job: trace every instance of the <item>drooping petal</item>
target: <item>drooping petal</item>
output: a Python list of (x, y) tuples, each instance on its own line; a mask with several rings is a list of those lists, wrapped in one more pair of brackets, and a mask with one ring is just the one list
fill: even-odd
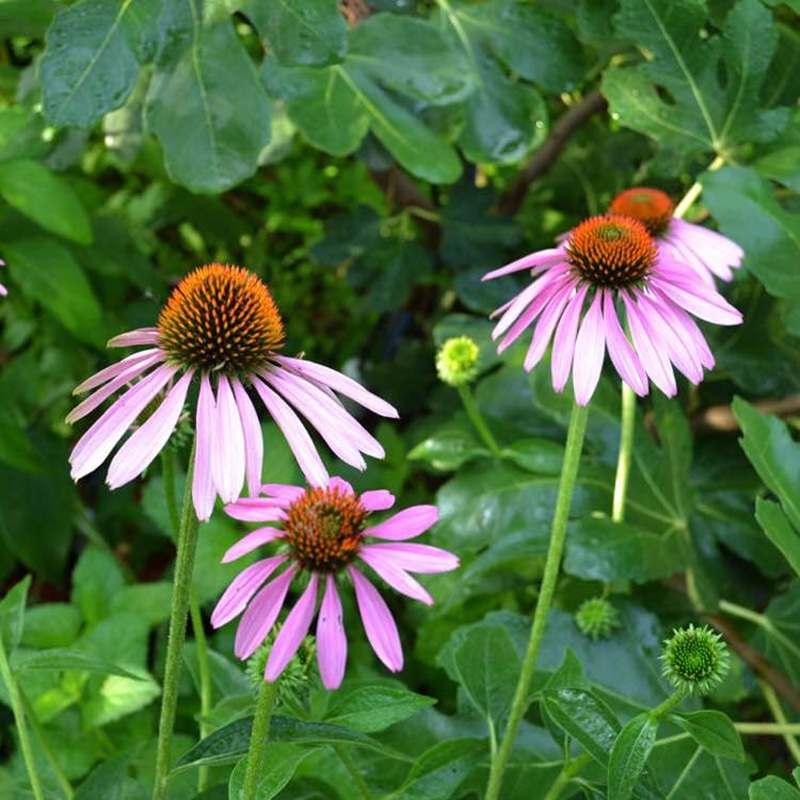
[(362, 547), (358, 555), (367, 564), (388, 584), (403, 595), (419, 600), (428, 605), (432, 605), (434, 601), (432, 597), (422, 585), (380, 552), (372, 551)]
[(602, 369), (605, 350), (605, 341), (602, 312), (602, 295), (598, 292), (595, 296), (584, 319), (577, 336), (574, 356), (573, 379), (576, 404), (584, 407), (590, 400), (596, 388)]
[(304, 475), (310, 484), (317, 486), (327, 485), (328, 473), (318, 454), (311, 438), (296, 414), (291, 408), (281, 397), (255, 376), (251, 376), (251, 380), (268, 411), (283, 433)]
[(261, 485), (261, 492), (266, 495), (270, 495), (275, 499), (287, 504), (289, 504), (303, 495), (306, 490), (304, 487), (282, 484), (270, 484)]
[(395, 504), (395, 496), (386, 490), (373, 490), (362, 493), (360, 497), (360, 502), (364, 509), (371, 512), (386, 510), (390, 509)]
[(354, 490), (351, 484), (347, 481), (337, 476), (332, 476), (328, 485), (330, 489), (338, 489), (340, 493), (347, 495), (354, 495)]
[(333, 690), (340, 686), (344, 676), (347, 654), (347, 640), (344, 628), (342, 606), (333, 575), (326, 576), (326, 586), (316, 628), (317, 655), (321, 678), (326, 689)]
[(384, 400), (366, 389), (356, 381), (340, 372), (329, 367), (305, 360), (279, 356), (274, 359), (280, 363), (289, 367), (294, 371), (314, 381), (317, 385), (327, 386), (354, 401), (364, 407), (384, 417), (395, 418), (399, 417), (397, 410)]
[(296, 572), (296, 567), (292, 564), (288, 569), (259, 591), (249, 604), (243, 615), (236, 633), (234, 648), (235, 655), (242, 660), (247, 659), (259, 647), (271, 630), (281, 610), (290, 584)]
[(319, 578), (317, 574), (312, 574), (309, 584), (298, 601), (287, 616), (276, 638), (269, 655), (266, 666), (264, 676), (267, 681), (274, 682), (283, 671), (300, 646), (310, 627), (315, 611)]
[(541, 359), (546, 351), (553, 333), (562, 313), (569, 301), (573, 291), (573, 284), (569, 283), (552, 297), (540, 316), (533, 333), (532, 340), (524, 361), (524, 367), (529, 373)]
[(620, 324), (612, 292), (604, 289), (604, 322), (606, 343), (610, 358), (620, 376), (637, 395), (645, 396), (649, 390), (647, 375), (638, 356), (631, 345)]
[(563, 248), (558, 247), (529, 254), (502, 267), (487, 273), (482, 277), (482, 281), (489, 280), (519, 271), (536, 267), (548, 266), (552, 266), (565, 260), (565, 254)]
[(380, 524), (368, 528), (363, 531), (364, 536), (396, 541), (406, 540), (417, 537), (437, 522), (439, 513), (437, 507), (432, 505), (418, 505), (403, 510), (393, 515)]
[(698, 225), (692, 224), (680, 219), (672, 219), (664, 238), (682, 247), (693, 255), (708, 270), (724, 280), (729, 280), (733, 277), (731, 267), (736, 268), (740, 266), (744, 257), (744, 252), (741, 247), (730, 239), (716, 232)]
[(551, 370), (554, 390), (558, 392), (562, 391), (569, 377), (575, 350), (578, 327), (585, 297), (588, 291), (588, 284), (579, 289), (576, 295), (569, 303), (559, 323), (554, 337), (551, 364)]
[(362, 546), (359, 552), (361, 555), (365, 552), (378, 553), (385, 559), (391, 559), (395, 565), (405, 570), (422, 573), (438, 573), (450, 571), (460, 566), (460, 561), (458, 557), (448, 551), (428, 545), (402, 542), (404, 543), (376, 543)]
[(248, 566), (234, 578), (221, 597), (211, 615), (211, 625), (215, 628), (219, 628), (240, 614), (245, 608), (252, 597), (279, 566), (287, 560), (287, 556), (279, 555), (258, 561)]
[(244, 437), (246, 472), (248, 491), (253, 497), (259, 493), (262, 475), (263, 453), (263, 441), (261, 428), (256, 411), (244, 387), (236, 377), (231, 381)]
[(118, 376), (127, 370), (133, 365), (143, 361), (150, 363), (156, 363), (149, 361), (154, 355), (161, 354), (161, 360), (165, 359), (165, 354), (158, 348), (151, 348), (146, 350), (134, 353), (110, 365), (99, 371), (73, 389), (73, 395), (78, 395), (95, 388)]
[(403, 666), (403, 655), (397, 627), (389, 608), (372, 583), (354, 568), (350, 566), (347, 570), (353, 581), (359, 612), (370, 644), (378, 657), (390, 671), (400, 671)]
[(223, 501), (230, 504), (240, 496), (245, 477), (245, 451), (244, 436), (237, 406), (228, 378), (220, 374), (218, 378), (215, 428), (214, 435), (214, 450), (211, 462), (212, 474), (217, 492)]
[(192, 486), (192, 495), (195, 511), (200, 521), (207, 521), (210, 517), (214, 507), (216, 495), (211, 468), (211, 460), (213, 456), (214, 423), (216, 412), (213, 392), (208, 375), (202, 375), (196, 415), (195, 452), (195, 459)]
[(622, 296), (635, 348), (648, 375), (655, 385), (668, 397), (674, 396), (677, 391), (677, 387), (672, 369), (668, 359), (658, 350), (658, 343), (653, 341), (647, 328), (641, 317), (634, 301), (623, 291)]
[(115, 446), (139, 415), (163, 388), (179, 368), (171, 365), (162, 364), (115, 401), (81, 438), (73, 450), (70, 458), (73, 479), (77, 480), (93, 471), (105, 460)]
[(176, 426), (184, 404), (193, 373), (189, 372), (182, 377), (169, 392), (158, 408), (151, 415), (130, 437), (112, 459), (107, 476), (107, 483), (112, 490), (118, 488), (142, 473), (163, 448)]
[(655, 290), (652, 296), (653, 301), (674, 329), (679, 331), (679, 335), (683, 337), (696, 354), (703, 367), (708, 370), (712, 369), (715, 365), (715, 359), (701, 330), (692, 317), (685, 311), (675, 305), (672, 301), (657, 290)]
[(262, 498), (240, 498), (237, 502), (225, 505), (225, 512), (231, 517), (240, 521), (251, 522), (270, 522), (286, 519), (286, 512), (280, 507)]
[(654, 277), (651, 284), (660, 290), (679, 306), (701, 319), (720, 325), (739, 325), (743, 320), (741, 312), (731, 305), (720, 295), (704, 286), (696, 284), (692, 286), (673, 280), (662, 279)]
[(270, 527), (262, 527), (254, 530), (243, 537), (226, 551), (222, 558), (222, 563), (227, 563), (235, 560), (251, 552), (261, 546), (277, 539), (283, 538), (284, 533), (281, 529)]
[(138, 329), (118, 335), (110, 339), (107, 343), (107, 347), (126, 347), (138, 345), (154, 345), (159, 343), (159, 332), (156, 327)]

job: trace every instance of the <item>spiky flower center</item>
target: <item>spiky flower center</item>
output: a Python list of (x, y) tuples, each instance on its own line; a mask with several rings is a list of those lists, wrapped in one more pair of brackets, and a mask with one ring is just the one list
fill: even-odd
[(448, 339), (439, 351), (436, 360), (437, 375), (444, 383), (456, 387), (464, 385), (472, 381), (477, 376), (477, 366), (479, 355), (479, 347), (469, 336), (462, 336)]
[(669, 196), (660, 190), (646, 187), (634, 187), (617, 195), (612, 201), (609, 209), (610, 213), (632, 217), (645, 225), (651, 235), (658, 236), (665, 231), (673, 215), (674, 206)]
[(309, 488), (303, 495), (289, 506), (286, 520), (283, 525), (285, 536), (292, 557), (305, 569), (316, 572), (335, 573), (354, 560), (361, 542), (368, 511), (363, 508), (357, 495), (347, 493), (337, 488)]
[(591, 217), (576, 226), (569, 238), (566, 247), (569, 262), (582, 279), (598, 287), (622, 288), (639, 283), (648, 275), (656, 260), (657, 250), (651, 237), (643, 224), (631, 218), (617, 215)]
[(158, 326), (161, 345), (172, 360), (184, 366), (210, 372), (219, 371), (231, 375), (247, 373), (267, 365), (270, 353), (282, 346), (284, 335), (280, 314), (269, 290), (259, 277), (241, 267), (212, 264), (195, 270), (179, 282), (159, 315)]
[(729, 659), (726, 647), (721, 641), (721, 637), (705, 626), (698, 628), (691, 625), (687, 628), (675, 630), (672, 637), (667, 641), (661, 658), (663, 663), (663, 672), (676, 687), (701, 694), (706, 694), (726, 676), (729, 666)]

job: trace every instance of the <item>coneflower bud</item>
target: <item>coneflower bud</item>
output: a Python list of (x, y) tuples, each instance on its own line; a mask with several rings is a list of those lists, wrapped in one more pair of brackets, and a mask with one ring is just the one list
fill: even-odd
[(437, 354), (436, 363), (437, 373), (441, 381), (456, 388), (467, 384), (474, 380), (477, 375), (477, 366), (479, 354), (479, 347), (469, 336), (461, 336), (447, 339)]
[[(310, 666), (315, 654), (315, 643), (313, 637), (305, 637), (297, 653), (290, 661), (278, 680), (276, 703), (281, 703), (290, 698), (302, 701), (310, 688), (311, 675)], [(247, 675), (255, 691), (259, 691), (265, 679), (266, 664), (271, 650), (281, 626), (277, 624), (266, 640), (247, 661), (246, 670)]]
[(730, 666), (729, 652), (721, 637), (706, 626), (698, 628), (691, 624), (686, 628), (674, 629), (672, 637), (665, 641), (665, 647), (661, 657), (663, 664), (662, 674), (679, 690), (700, 695), (708, 694), (718, 686), (728, 673)]
[(594, 597), (583, 602), (575, 614), (574, 619), (577, 626), (581, 633), (595, 641), (602, 638), (607, 638), (612, 635), (613, 631), (620, 626), (619, 614), (616, 608), (606, 599), (602, 597)]

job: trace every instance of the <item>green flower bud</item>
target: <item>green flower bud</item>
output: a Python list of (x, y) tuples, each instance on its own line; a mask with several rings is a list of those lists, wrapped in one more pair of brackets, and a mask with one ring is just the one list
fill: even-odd
[(437, 373), (441, 381), (453, 387), (459, 387), (470, 383), (477, 375), (477, 365), (479, 354), (479, 347), (470, 337), (462, 336), (448, 339), (437, 354), (436, 361)]
[(706, 626), (698, 628), (690, 624), (687, 628), (675, 629), (671, 638), (665, 641), (665, 647), (661, 657), (663, 664), (662, 673), (675, 687), (689, 693), (704, 695), (712, 691), (726, 676), (730, 667), (729, 652), (721, 637)]
[[(277, 690), (276, 703), (281, 703), (291, 697), (302, 701), (310, 688), (313, 672), (311, 668), (315, 652), (315, 640), (311, 637), (306, 637), (301, 644), (296, 655), (291, 660), (277, 681)], [(266, 640), (247, 661), (246, 670), (247, 675), (255, 691), (258, 692), (264, 680), (264, 674), (268, 657), (281, 626), (277, 624), (270, 633)]]
[(604, 597), (594, 597), (583, 602), (574, 616), (575, 622), (581, 633), (595, 641), (601, 638), (608, 638), (621, 623), (617, 609)]

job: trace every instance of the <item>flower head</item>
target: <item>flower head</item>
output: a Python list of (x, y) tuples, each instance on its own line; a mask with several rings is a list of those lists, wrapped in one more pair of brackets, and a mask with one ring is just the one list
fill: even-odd
[(648, 378), (669, 397), (678, 392), (672, 365), (694, 383), (702, 381), (703, 369), (711, 369), (715, 363), (704, 337), (691, 315), (722, 325), (741, 324), (742, 316), (716, 290), (697, 278), (695, 272), (657, 248), (644, 225), (631, 217), (611, 214), (589, 218), (577, 226), (558, 247), (534, 253), (483, 276), (485, 280), (529, 269), (535, 280), (496, 312), (500, 317), (492, 338), (502, 337), (498, 350), (502, 352), (536, 323), (524, 365), (529, 371), (541, 360), (553, 339), (552, 376), (555, 391), (562, 391), (572, 373), (576, 402), (584, 406), (590, 401), (600, 377), (606, 349), (621, 378), (639, 395), (648, 394)]
[[(267, 524), (242, 537), (222, 558), (228, 563), (270, 542), (280, 544), (279, 553), (261, 560), (244, 569), (223, 593), (211, 617), (212, 626), (219, 627), (242, 614), (235, 640), (235, 654), (245, 660), (259, 647), (274, 627), (292, 581), (305, 582), (305, 589), (283, 623), (270, 650), (263, 677), (272, 683), (283, 672), (308, 632), (316, 612), (318, 593), (323, 592), (316, 630), (317, 656), (323, 685), (330, 690), (339, 687), (344, 676), (347, 646), (339, 588), (344, 579), (352, 582), (360, 615), (368, 638), (377, 656), (393, 672), (403, 668), (403, 655), (397, 628), (389, 608), (372, 582), (362, 572), (364, 564), (398, 592), (431, 605), (432, 597), (408, 572), (435, 573), (454, 570), (460, 562), (452, 553), (431, 546), (405, 542), (427, 531), (438, 519), (437, 507), (424, 505), (408, 508), (373, 526), (369, 520), (371, 513), (392, 508), (395, 497), (383, 489), (356, 494), (349, 483), (334, 476), (323, 486), (305, 488), (274, 484), (261, 487), (266, 497), (243, 499), (226, 507), (226, 513), (238, 520)], [(276, 571), (285, 567), (281, 573), (267, 582)]]
[(665, 646), (661, 658), (663, 665), (662, 673), (675, 687), (688, 693), (707, 694), (715, 688), (726, 676), (730, 667), (729, 652), (721, 637), (706, 626), (698, 628), (691, 624), (687, 628), (675, 629), (671, 638), (665, 641)]
[(441, 381), (453, 387), (458, 387), (470, 383), (477, 375), (477, 366), (479, 355), (478, 345), (468, 335), (447, 339), (438, 352), (436, 358), (436, 365), (437, 373)]
[(601, 638), (607, 638), (621, 625), (617, 609), (604, 597), (593, 597), (583, 602), (575, 614), (575, 622), (581, 633), (595, 641)]
[(309, 483), (323, 486), (329, 477), (298, 411), (343, 461), (362, 470), (366, 466), (362, 453), (383, 458), (383, 447), (345, 410), (334, 391), (383, 416), (397, 417), (396, 409), (347, 376), (319, 364), (277, 354), (283, 343), (283, 322), (269, 289), (257, 276), (239, 267), (214, 264), (195, 270), (178, 283), (159, 316), (158, 326), (125, 333), (109, 341), (109, 347), (150, 346), (98, 372), (75, 389), (76, 395), (93, 390), (66, 418), (75, 423), (127, 386), (76, 444), (70, 458), (75, 481), (96, 469), (143, 414), (156, 405), (112, 458), (106, 482), (115, 489), (141, 474), (163, 448), (176, 427), (195, 376), (200, 382), (195, 411), (196, 446), (192, 493), (196, 513), (202, 521), (210, 517), (217, 494), (227, 503), (239, 498), (245, 478), (251, 495), (259, 492), (264, 447), (257, 413), (248, 389), (253, 390), (282, 431)]
[[(8, 291), (4, 285), (0, 283), (0, 296), (6, 296), (8, 293)], [(5, 266), (5, 262), (1, 258), (0, 261), (0, 266)]]
[(743, 250), (731, 240), (714, 231), (673, 217), (674, 207), (668, 195), (660, 190), (647, 187), (634, 187), (619, 194), (611, 201), (609, 213), (629, 216), (642, 222), (657, 241), (660, 251), (675, 261), (687, 264), (708, 285), (713, 287), (713, 275), (729, 282), (733, 276), (732, 268), (740, 267), (744, 255)]

